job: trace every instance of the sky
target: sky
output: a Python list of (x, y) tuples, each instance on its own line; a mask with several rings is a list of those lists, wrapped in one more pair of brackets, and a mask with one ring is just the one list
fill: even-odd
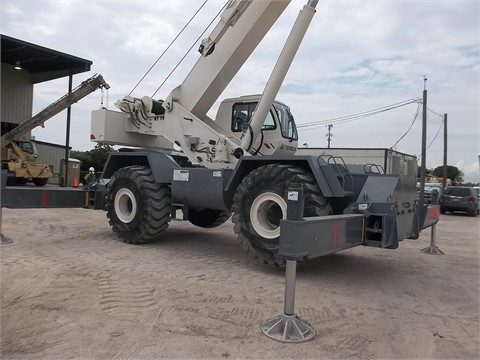
[[(443, 165), (443, 115), (448, 113), (448, 164), (456, 166), (463, 172), (465, 181), (480, 182), (480, 141), (479, 130), (480, 108), (480, 3), (476, 0), (373, 0), (325, 1), (319, 0), (317, 11), (277, 98), (290, 106), (299, 129), (299, 143), (314, 147), (327, 147), (327, 124), (332, 124), (331, 147), (391, 148), (409, 154), (421, 155), (422, 111), (416, 116), (418, 104), (414, 103), (375, 115), (344, 122), (333, 120), (414, 99), (421, 99), (425, 86), (427, 90), (427, 169)], [(73, 106), (70, 144), (74, 150), (90, 150), (94, 145), (90, 140), (90, 111), (105, 106), (114, 110), (114, 102), (129, 93), (205, 0), (138, 1), (120, 0), (1, 0), (1, 33), (16, 38), (93, 61), (91, 72), (74, 75), (73, 87), (96, 73), (102, 74), (111, 87), (107, 94), (97, 90)], [(261, 93), (297, 15), (307, 0), (293, 0), (209, 112), (213, 119), (222, 98)], [(137, 97), (151, 96), (224, 5), (224, 0), (209, 0), (184, 32), (132, 94)], [(34, 112), (38, 111), (65, 94), (68, 88), (68, 79), (64, 78), (34, 85)], [(63, 144), (65, 139), (66, 115), (65, 111), (32, 132), (37, 140)], [(181, 83), (199, 56), (196, 45), (158, 92), (156, 98), (165, 98), (173, 88)], [(302, 124), (319, 122), (317, 127), (301, 128)]]

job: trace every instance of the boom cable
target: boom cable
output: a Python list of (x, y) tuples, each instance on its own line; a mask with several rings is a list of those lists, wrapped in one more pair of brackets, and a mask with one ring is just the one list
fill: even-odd
[(131, 95), (133, 91), (134, 91), (150, 72), (156, 65), (158, 62), (164, 55), (178, 38), (188, 26), (191, 22), (205, 5), (208, 1), (209, 0), (205, 0), (203, 3), (181, 30), (175, 37), (167, 47), (152, 65), (143, 76), (130, 92), (128, 95)]
[(199, 36), (192, 45), (187, 51), (177, 64), (171, 71), (164, 80), (155, 91), (152, 95), (152, 99), (155, 95), (170, 77), (173, 73), (183, 61), (190, 52), (195, 45), (203, 36), (208, 29), (223, 11), (228, 3), (226, 3), (219, 11), (205, 29)]

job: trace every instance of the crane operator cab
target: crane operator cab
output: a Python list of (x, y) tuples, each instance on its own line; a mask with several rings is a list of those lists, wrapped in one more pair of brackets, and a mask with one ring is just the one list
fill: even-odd
[[(278, 101), (275, 101), (266, 117), (261, 129), (261, 133), (257, 138), (250, 151), (251, 155), (293, 155), (296, 151), (298, 143), (298, 136), (293, 116), (288, 106)], [(218, 111), (215, 122), (231, 137), (238, 139), (244, 138), (246, 132), (251, 131), (249, 123), (252, 118), (261, 95), (252, 95), (226, 99), (221, 104)]]

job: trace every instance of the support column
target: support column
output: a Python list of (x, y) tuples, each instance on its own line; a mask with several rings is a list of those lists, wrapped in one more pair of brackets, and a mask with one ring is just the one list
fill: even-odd
[(444, 255), (445, 253), (436, 246), (436, 224), (431, 225), (431, 237), (430, 246), (427, 247), (421, 250), (422, 253), (434, 255)]
[[(67, 185), (68, 174), (69, 158), (69, 149), (70, 133), (71, 111), (71, 107), (70, 105), (67, 109), (67, 114), (66, 135), (65, 152), (64, 173), (63, 184), (62, 184), (65, 188)], [(70, 72), (69, 79), (68, 92), (69, 94), (72, 92), (72, 88), (73, 76)]]
[[(1, 230), (2, 226), (2, 216), (3, 208), (0, 204), (0, 245), (8, 244), (13, 242), (12, 240), (4, 235), (3, 234)], [(7, 170), (1, 170), (1, 177), (0, 182), (1, 180), (0, 188), (3, 194), (3, 192), (6, 187)]]
[(445, 113), (444, 116), (444, 147), (443, 151), (444, 151), (443, 161), (443, 165), (442, 178), (443, 176), (442, 183), (442, 190), (444, 190), (447, 185), (447, 178), (448, 174), (447, 173), (447, 140), (447, 113)]

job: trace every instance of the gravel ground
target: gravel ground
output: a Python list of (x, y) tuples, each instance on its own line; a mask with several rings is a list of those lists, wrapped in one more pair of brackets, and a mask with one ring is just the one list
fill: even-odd
[(317, 334), (312, 341), (301, 344), (283, 344), (269, 339), (260, 332), (260, 323), (283, 312), (284, 270), (266, 267), (251, 259), (236, 242), (230, 222), (215, 229), (201, 229), (184, 222), (173, 222), (161, 240), (153, 244), (134, 246), (117, 241), (107, 223), (104, 212), (84, 209), (53, 209), (23, 210), (3, 209), (2, 233), (14, 240), (12, 244), (0, 246), (1, 264), (1, 359), (8, 359), (234, 359), (413, 359), (479, 359), (479, 219), (460, 215), (443, 215), (437, 227), (437, 245), (447, 254), (442, 256), (427, 255), (420, 252), (430, 242), (430, 229), (425, 230), (419, 240), (404, 241), (396, 251), (359, 247), (312, 261), (299, 267), (297, 277), (296, 313), (316, 328)]

